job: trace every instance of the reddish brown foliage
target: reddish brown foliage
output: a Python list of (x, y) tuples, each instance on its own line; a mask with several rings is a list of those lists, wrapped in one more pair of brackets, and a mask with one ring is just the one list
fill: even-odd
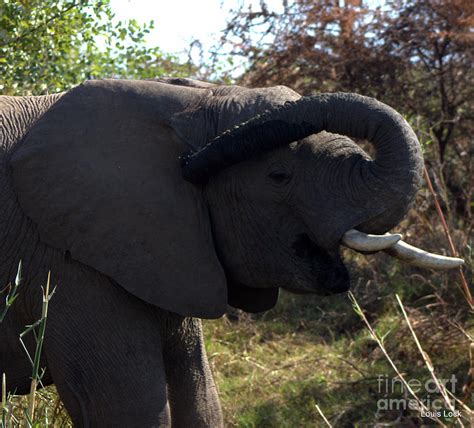
[(452, 142), (457, 132), (458, 136), (473, 128), (472, 100), (474, 96), (473, 81), (474, 49), (474, 3), (469, 0), (418, 0), (388, 1), (383, 8), (370, 9), (360, 0), (332, 1), (297, 0), (293, 2), (284, 2), (284, 11), (280, 13), (271, 12), (263, 1), (259, 11), (240, 9), (229, 22), (224, 42), (233, 39), (233, 52), (248, 59), (250, 68), (242, 78), (242, 83), (255, 86), (285, 84), (303, 93), (322, 91), (354, 91), (380, 98), (412, 118), (419, 117), (425, 130), (430, 131), (438, 146), (438, 152), (442, 162), (448, 143)]

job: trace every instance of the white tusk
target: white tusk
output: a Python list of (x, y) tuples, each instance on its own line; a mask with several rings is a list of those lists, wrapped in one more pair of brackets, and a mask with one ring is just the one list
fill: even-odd
[(464, 260), (459, 258), (444, 256), (430, 253), (401, 241), (399, 241), (390, 248), (383, 250), (388, 254), (405, 262), (410, 265), (425, 268), (444, 270), (442, 269), (451, 269), (459, 267), (464, 264)]
[(393, 247), (402, 237), (402, 235), (398, 234), (372, 235), (361, 232), (354, 229), (350, 229), (342, 236), (342, 244), (355, 250), (362, 251), (378, 251)]

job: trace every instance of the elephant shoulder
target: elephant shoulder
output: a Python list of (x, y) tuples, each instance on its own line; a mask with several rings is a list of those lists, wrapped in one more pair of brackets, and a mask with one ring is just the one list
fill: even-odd
[(23, 137), (32, 125), (63, 95), (58, 94), (43, 96), (0, 96), (0, 151), (5, 152), (9, 152)]

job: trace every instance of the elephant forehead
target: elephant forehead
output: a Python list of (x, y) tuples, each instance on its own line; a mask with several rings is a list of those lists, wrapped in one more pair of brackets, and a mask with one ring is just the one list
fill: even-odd
[[(170, 128), (161, 124), (158, 118), (148, 112), (140, 97), (130, 96), (120, 91), (98, 91), (94, 88), (85, 88), (68, 94), (33, 127), (11, 160), (13, 183), (22, 209), (38, 226), (41, 238), (46, 243), (59, 249), (70, 251), (72, 257), (111, 277), (119, 284), (136, 296), (159, 307), (188, 316), (217, 317), (224, 312), (227, 298), (225, 276), (214, 249), (206, 205), (199, 189), (182, 180), (178, 159), (185, 147)], [(146, 102), (154, 102), (160, 103), (160, 94), (151, 91)]]

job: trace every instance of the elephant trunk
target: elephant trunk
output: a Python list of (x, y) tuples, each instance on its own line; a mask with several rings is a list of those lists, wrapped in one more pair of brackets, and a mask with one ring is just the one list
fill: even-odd
[(366, 139), (374, 145), (376, 150), (376, 159), (372, 162), (364, 162), (353, 172), (358, 176), (351, 179), (354, 203), (365, 206), (367, 215), (362, 223), (352, 225), (363, 231), (377, 233), (384, 232), (397, 224), (403, 217), (421, 182), (422, 164), (421, 150), (416, 135), (401, 115), (388, 106), (374, 99), (355, 94), (335, 93), (304, 97), (268, 111), (218, 136), (203, 148), (182, 158), (183, 174), (185, 178), (194, 183), (204, 183), (213, 175), (231, 165), (245, 160), (258, 154), (323, 131), (335, 133), (355, 138)]

